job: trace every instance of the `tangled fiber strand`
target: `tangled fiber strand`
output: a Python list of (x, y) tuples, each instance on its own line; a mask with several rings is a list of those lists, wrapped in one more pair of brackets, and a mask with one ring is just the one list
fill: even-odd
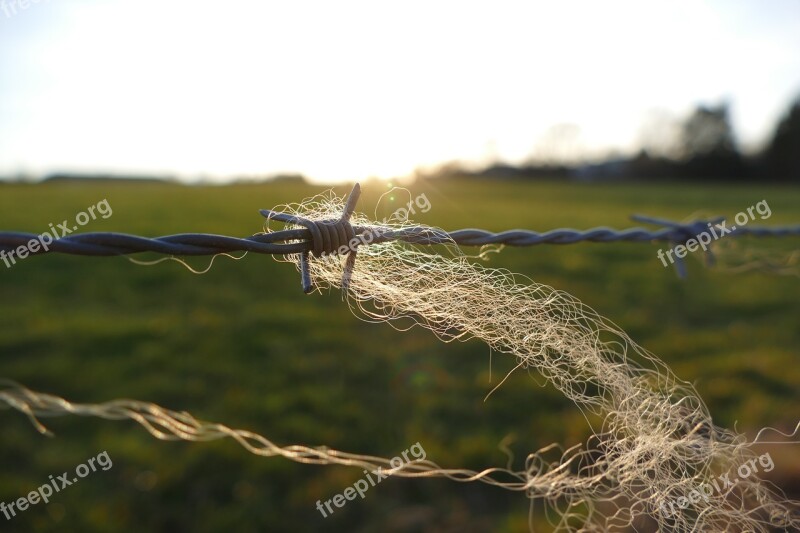
[[(572, 519), (584, 509), (582, 529), (625, 527), (641, 516), (650, 515), (662, 529), (677, 531), (768, 531), (771, 527), (800, 528), (796, 502), (787, 502), (779, 490), (753, 476), (707, 496), (676, 513), (665, 512), (677, 499), (687, 497), (719, 473), (730, 471), (754, 457), (744, 436), (715, 425), (704, 403), (690, 384), (680, 381), (662, 361), (635, 343), (623, 331), (568, 294), (526, 279), (523, 285), (510, 272), (473, 265), (453, 244), (449, 258), (399, 241), (362, 246), (345, 292), (351, 309), (369, 320), (393, 322), (406, 319), (430, 329), (443, 341), (478, 337), (494, 350), (516, 356), (519, 367), (537, 370), (584, 412), (602, 416), (602, 427), (592, 427), (595, 453), (572, 449), (558, 466), (563, 472), (566, 462), (578, 467), (578, 476), (568, 476), (548, 489), (547, 497), (566, 498)], [(343, 202), (331, 193), (281, 208), (285, 211), (312, 220), (332, 220), (342, 210)], [(344, 257), (325, 256), (309, 262), (311, 276), (319, 287), (341, 287)], [(385, 232), (387, 224), (380, 226), (357, 214), (352, 218), (352, 224)], [(533, 489), (538, 483), (538, 477), (530, 477)], [(431, 235), (441, 235), (441, 231), (430, 227)], [(400, 229), (404, 224), (389, 224), (389, 228)], [(597, 516), (601, 500), (604, 517)], [(535, 489), (528, 495), (541, 496)], [(558, 525), (568, 528), (564, 519)]]
[(784, 249), (764, 244), (759, 246), (749, 243), (738, 242), (732, 238), (719, 243), (715, 249), (716, 265), (719, 270), (734, 273), (740, 273), (753, 271), (771, 274), (800, 277), (800, 250)]
[(53, 435), (41, 422), (40, 418), (70, 415), (87, 416), (111, 420), (132, 420), (140, 424), (154, 437), (161, 440), (208, 441), (226, 438), (232, 438), (248, 451), (256, 455), (267, 457), (280, 456), (299, 463), (323, 465), (341, 465), (373, 470), (381, 468), (385, 475), (414, 478), (421, 477), (442, 477), (461, 482), (481, 482), (514, 491), (534, 491), (545, 495), (554, 485), (575, 483), (568, 472), (558, 468), (550, 468), (548, 472), (542, 472), (548, 467), (539, 458), (553, 446), (542, 449), (536, 455), (537, 463), (531, 463), (526, 471), (518, 472), (502, 468), (488, 468), (481, 471), (462, 469), (443, 469), (430, 460), (415, 459), (398, 466), (393, 466), (390, 459), (335, 450), (327, 447), (312, 447), (301, 445), (279, 446), (261, 435), (250, 431), (230, 428), (222, 424), (198, 420), (189, 413), (173, 411), (152, 403), (123, 399), (94, 404), (73, 403), (61, 397), (31, 390), (9, 380), (0, 380), (4, 388), (0, 390), (0, 404), (17, 410), (27, 415), (37, 430), (46, 435)]

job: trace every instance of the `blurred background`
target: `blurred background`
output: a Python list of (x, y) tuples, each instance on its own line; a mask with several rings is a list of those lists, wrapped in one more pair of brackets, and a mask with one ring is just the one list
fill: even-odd
[[(258, 209), (301, 200), (331, 187), (343, 196), (357, 180), (365, 187), (358, 209), (380, 220), (424, 192), (432, 207), (412, 220), (445, 228), (527, 229), (630, 227), (633, 212), (679, 220), (700, 216), (732, 216), (765, 199), (772, 210), (768, 225), (800, 223), (800, 1), (615, 2), (375, 3), (0, 0), (0, 230), (40, 233), (106, 199), (114, 215), (89, 221), (80, 231), (116, 231), (151, 236), (194, 231), (247, 237), (263, 228)], [(586, 441), (590, 430), (578, 409), (538, 377), (516, 372), (485, 402), (484, 397), (515, 364), (476, 341), (443, 344), (423, 329), (401, 332), (354, 318), (337, 292), (304, 296), (294, 267), (252, 254), (237, 262), (220, 257), (206, 275), (195, 275), (173, 261), (147, 267), (122, 259), (45, 255), (0, 266), (0, 377), (80, 402), (136, 398), (265, 435), (278, 444), (307, 444), (391, 457), (417, 442), (443, 467), (481, 468), (511, 464), (521, 470), (526, 454), (554, 441), (568, 447)], [(252, 456), (231, 441), (196, 444), (158, 442), (133, 423), (70, 418), (44, 420), (56, 438), (44, 438), (17, 412), (0, 412), (0, 501), (10, 502), (105, 450), (115, 464), (0, 525), (0, 531), (317, 531), (527, 531), (529, 514), (538, 531), (550, 531), (543, 509), (519, 494), (485, 486), (438, 480), (388, 480), (326, 519), (314, 507), (364, 476), (359, 469), (310, 466)], [(736, 427), (751, 439), (764, 425), (791, 432), (800, 414), (797, 242), (783, 240), (722, 239), (718, 267), (705, 269), (700, 253), (689, 259), (689, 278), (680, 280), (655, 257), (662, 244), (586, 244), (502, 250), (483, 264), (505, 268), (571, 293), (617, 324), (696, 386), (720, 426)], [(766, 446), (777, 466), (767, 477), (795, 498), (800, 497), (797, 445)], [(766, 258), (784, 259), (778, 276)], [(202, 269), (209, 261), (198, 257), (190, 265)], [(655, 530), (645, 518), (638, 530)]]

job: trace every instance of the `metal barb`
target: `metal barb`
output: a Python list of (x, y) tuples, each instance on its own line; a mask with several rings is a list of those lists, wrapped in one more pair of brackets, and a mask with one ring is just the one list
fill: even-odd
[[(311, 234), (311, 245), (314, 257), (322, 257), (328, 255), (336, 255), (342, 253), (347, 256), (342, 277), (342, 286), (345, 291), (348, 289), (354, 267), (359, 241), (350, 221), (361, 193), (360, 185), (356, 183), (348, 197), (341, 216), (338, 220), (330, 220), (314, 221), (293, 215), (265, 209), (260, 210), (261, 214), (269, 220), (274, 219), (282, 222), (300, 225), (306, 228)], [(307, 250), (300, 253), (300, 266), (303, 291), (307, 294), (313, 291), (313, 282), (310, 272), (310, 258)]]
[[(674, 229), (674, 234), (670, 240), (673, 250), (676, 245), (686, 245), (689, 240), (696, 239), (700, 234), (705, 233), (712, 224), (718, 224), (726, 219), (723, 217), (717, 217), (707, 221), (698, 220), (686, 223), (677, 222), (665, 219), (638, 214), (634, 214), (630, 218), (635, 221), (644, 222), (666, 227)], [(675, 260), (674, 264), (676, 272), (679, 278), (686, 279), (688, 274), (684, 259), (675, 252)], [(711, 266), (715, 264), (715, 259), (712, 249), (710, 247), (704, 248), (706, 265)]]

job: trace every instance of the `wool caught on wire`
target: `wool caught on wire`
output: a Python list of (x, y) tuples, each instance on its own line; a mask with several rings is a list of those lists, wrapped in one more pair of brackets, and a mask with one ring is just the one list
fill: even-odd
[[(281, 446), (256, 433), (207, 422), (146, 402), (119, 400), (97, 404), (79, 404), (12, 384), (0, 391), (0, 402), (27, 414), (40, 431), (47, 432), (38, 417), (70, 414), (136, 421), (157, 438), (200, 441), (231, 437), (253, 454), (281, 457), (302, 463), (347, 465), (362, 468), (385, 468), (390, 474), (405, 477), (445, 477), (459, 481), (478, 481), (517, 491), (544, 502), (560, 518), (555, 525), (560, 530), (603, 531), (628, 527), (641, 517), (651, 517), (662, 531), (769, 531), (774, 528), (800, 529), (799, 504), (788, 500), (776, 487), (754, 475), (714, 491), (704, 490), (716, 477), (757, 459), (744, 435), (715, 425), (707, 408), (691, 384), (679, 379), (661, 360), (634, 342), (624, 331), (569, 294), (509, 272), (475, 265), (442, 230), (413, 225), (415, 234), (441, 246), (433, 248), (393, 238), (412, 225), (404, 220), (377, 224), (354, 210), (357, 189), (347, 202), (330, 193), (264, 213), (269, 223), (276, 219), (297, 235), (296, 244), (312, 233), (314, 257), (301, 245), (280, 260), (294, 262), (303, 274), (303, 286), (309, 291), (340, 287), (352, 311), (361, 318), (404, 328), (409, 322), (427, 328), (444, 341), (479, 338), (493, 350), (516, 358), (517, 368), (536, 370), (586, 414), (593, 434), (584, 447), (576, 446), (550, 456), (560, 448), (555, 444), (529, 454), (523, 471), (492, 467), (479, 471), (441, 467), (429, 460), (412, 461), (396, 469), (384, 458), (303, 445)], [(592, 425), (589, 414), (598, 415), (603, 423)], [(675, 511), (675, 501), (690, 502)]]

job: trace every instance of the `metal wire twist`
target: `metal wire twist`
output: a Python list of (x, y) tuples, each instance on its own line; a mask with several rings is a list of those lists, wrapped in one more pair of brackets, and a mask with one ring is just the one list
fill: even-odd
[[(349, 220), (354, 210), (361, 192), (360, 185), (356, 183), (347, 200), (341, 218), (334, 220), (313, 221), (297, 216), (263, 209), (259, 212), (268, 220), (273, 219), (286, 223), (296, 224), (306, 227), (311, 235), (310, 241), (314, 256), (343, 254), (347, 256), (346, 262), (343, 271), (342, 286), (346, 290), (348, 286), (354, 266), (357, 253), (357, 247), (360, 243)], [(302, 251), (300, 255), (300, 263), (303, 291), (308, 294), (313, 288), (308, 262), (308, 251)]]
[[(391, 228), (352, 226), (349, 221), (360, 194), (360, 188), (357, 183), (349, 196), (342, 216), (336, 220), (313, 221), (292, 215), (263, 209), (260, 213), (268, 219), (303, 226), (297, 229), (287, 229), (240, 238), (210, 234), (189, 233), (150, 238), (114, 232), (97, 232), (63, 236), (55, 239), (45, 247), (39, 245), (35, 251), (29, 244), (41, 238), (38, 234), (18, 232), (0, 232), (0, 257), (5, 261), (5, 255), (23, 247), (28, 255), (59, 253), (92, 256), (114, 256), (150, 252), (178, 256), (197, 256), (244, 251), (263, 254), (282, 255), (300, 254), (303, 288), (307, 292), (313, 288), (308, 270), (309, 252), (316, 256), (344, 253), (347, 257), (343, 278), (346, 287), (355, 262), (357, 246), (394, 240), (423, 245), (453, 243), (464, 246), (480, 246), (494, 244), (513, 246), (530, 246), (544, 244), (571, 244), (581, 242), (609, 243), (614, 242), (669, 242), (672, 246), (683, 244), (708, 230), (714, 224), (725, 224), (722, 217), (683, 223), (641, 215), (632, 216), (633, 220), (655, 224), (663, 227), (653, 230), (637, 227), (620, 230), (608, 227), (599, 227), (583, 230), (564, 228), (541, 232), (517, 229), (500, 232), (469, 228), (448, 232), (423, 226), (395, 229)], [(777, 227), (749, 226), (731, 227), (729, 235), (767, 237), (800, 236), (800, 225)], [(675, 265), (679, 275), (685, 277), (685, 265), (677, 256)], [(707, 261), (713, 261), (713, 255), (707, 250)]]

